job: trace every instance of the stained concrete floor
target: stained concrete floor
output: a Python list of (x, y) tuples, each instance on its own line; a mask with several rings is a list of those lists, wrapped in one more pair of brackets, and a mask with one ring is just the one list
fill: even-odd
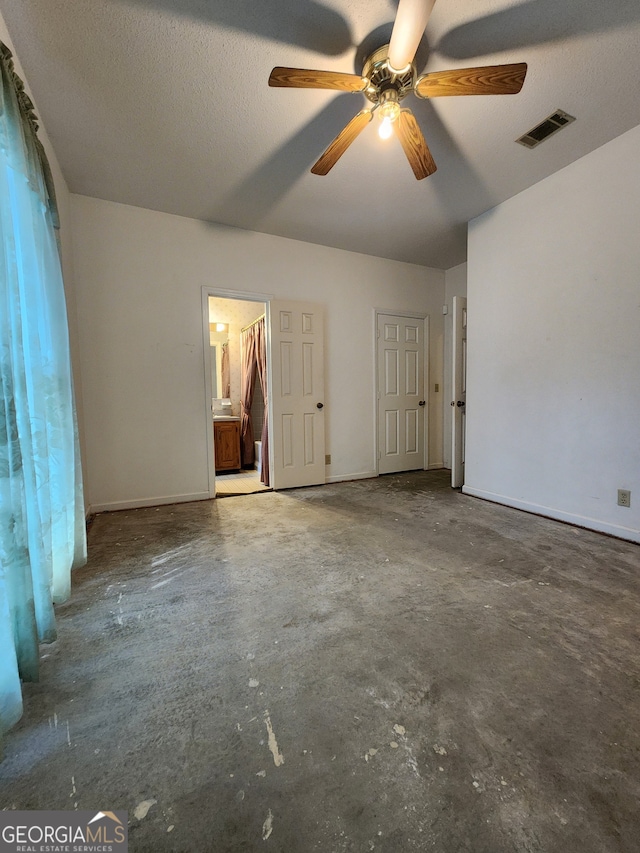
[(448, 488), (446, 472), (421, 472), (300, 490), (99, 515), (90, 529), (90, 562), (75, 575), (72, 599), (58, 609), (59, 640), (43, 650), (42, 681), (25, 687), (26, 713), (8, 739), (0, 774), (0, 808), (129, 810), (131, 851), (280, 851), (284, 853), (386, 851), (593, 853), (640, 850), (640, 656), (640, 550), (637, 546), (470, 498)]

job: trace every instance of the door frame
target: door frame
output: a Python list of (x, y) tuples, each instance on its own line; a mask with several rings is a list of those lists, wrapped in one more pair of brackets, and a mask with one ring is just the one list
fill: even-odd
[(377, 339), (378, 319), (379, 315), (388, 315), (404, 317), (423, 321), (424, 357), (423, 367), (425, 408), (424, 417), (424, 427), (423, 470), (427, 470), (429, 466), (429, 420), (430, 404), (429, 351), (430, 315), (424, 312), (417, 312), (401, 310), (373, 308), (373, 408), (374, 430), (374, 457), (375, 463), (374, 468), (376, 475), (380, 477), (379, 470), (380, 437), (378, 427), (378, 350)]
[[(464, 484), (464, 478), (466, 438), (466, 399), (467, 377), (467, 349), (464, 343), (467, 339), (468, 325), (467, 296), (453, 296), (452, 321), (452, 358), (451, 381), (452, 412), (451, 429), (451, 488), (461, 488)], [(464, 408), (458, 408), (457, 402), (464, 396)]]
[[(271, 382), (271, 346), (270, 323), (270, 301), (274, 298), (273, 294), (258, 293), (254, 292), (229, 290), (203, 284), (201, 288), (201, 308), (203, 343), (204, 381), (204, 413), (206, 433), (207, 473), (209, 498), (216, 498), (215, 467), (211, 403), (211, 365), (209, 349), (210, 345), (209, 316), (209, 297), (265, 303), (266, 334), (267, 338), (267, 372), (269, 387)], [(267, 402), (269, 424), (273, 423), (271, 408), (271, 397)], [(272, 467), (271, 451), (272, 442), (269, 442), (270, 446), (269, 461)]]

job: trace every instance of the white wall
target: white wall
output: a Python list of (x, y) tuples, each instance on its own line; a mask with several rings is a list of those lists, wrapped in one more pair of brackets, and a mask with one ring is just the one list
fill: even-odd
[(25, 84), (25, 88), (34, 103), (36, 114), (39, 118), (38, 136), (44, 147), (54, 180), (60, 221), (60, 233), (61, 257), (67, 308), (72, 366), (81, 450), (84, 451), (84, 440), (82, 394), (78, 338), (78, 324), (75, 297), (70, 216), (70, 196), (67, 184), (60, 168), (56, 154), (40, 117), (37, 103), (31, 92), (28, 80), (21, 65), (4, 20), (0, 13), (0, 40), (4, 42), (12, 52), (16, 71)]
[(467, 296), (467, 262), (445, 271), (445, 304), (447, 308), (447, 313), (444, 318), (444, 359), (443, 382), (443, 463), (446, 468), (451, 468), (452, 450), (452, 410), (450, 404), (452, 399), (453, 319), (453, 296)]
[[(530, 189), (481, 216), (470, 224), (468, 264), (468, 373), (466, 483), (463, 491), (640, 542), (640, 159), (640, 130), (639, 126)], [(618, 488), (632, 490), (631, 509), (617, 507)]]
[[(374, 475), (374, 373), (373, 308), (430, 313), (431, 384), (442, 381), (442, 371), (444, 272), (395, 262), (74, 195), (72, 206), (87, 448), (87, 483), (92, 509), (203, 497), (208, 494), (201, 290), (202, 286), (293, 299), (310, 299), (325, 305), (326, 451), (333, 456), (326, 475), (331, 479)], [(442, 406), (431, 394), (429, 462), (439, 465), (442, 460)]]

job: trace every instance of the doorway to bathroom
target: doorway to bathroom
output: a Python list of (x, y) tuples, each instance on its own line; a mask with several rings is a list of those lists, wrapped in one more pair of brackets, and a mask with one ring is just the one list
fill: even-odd
[(213, 442), (211, 450), (215, 463), (215, 497), (227, 497), (250, 494), (270, 490), (266, 458), (263, 464), (262, 448), (267, 445), (268, 419), (265, 403), (267, 364), (266, 359), (266, 330), (265, 323), (266, 303), (257, 299), (233, 298), (207, 294), (207, 309), (209, 340), (209, 380)]
[[(254, 482), (258, 481), (274, 490), (311, 486), (326, 483), (324, 372), (324, 310), (321, 304), (304, 301), (276, 299), (271, 295), (225, 290), (204, 286), (202, 290), (202, 318), (204, 370), (204, 388), (208, 489), (210, 498), (216, 497), (216, 468), (220, 476), (260, 470), (259, 478), (253, 475)], [(247, 376), (255, 369), (261, 382), (259, 392), (254, 377), (242, 387), (240, 378), (234, 381), (234, 374)], [(253, 430), (252, 409), (256, 412), (256, 421), (263, 417), (262, 431)], [(221, 455), (216, 461), (214, 430), (220, 434), (217, 446)], [(243, 303), (252, 303), (247, 314), (238, 315)], [(238, 462), (238, 430), (243, 454)], [(210, 316), (209, 298), (222, 301), (212, 304), (213, 312)], [(215, 311), (235, 311), (235, 318)], [(211, 354), (212, 339), (216, 349), (215, 362)], [(252, 356), (243, 368), (243, 354)], [(241, 354), (234, 358), (239, 338)], [(236, 399), (235, 387), (240, 387), (240, 399)], [(263, 399), (260, 415), (256, 410), (260, 408), (260, 390)], [(218, 349), (221, 354), (218, 380)], [(223, 378), (222, 355), (226, 358)], [(232, 490), (237, 494), (240, 488), (237, 483)], [(230, 397), (219, 396), (228, 390)]]

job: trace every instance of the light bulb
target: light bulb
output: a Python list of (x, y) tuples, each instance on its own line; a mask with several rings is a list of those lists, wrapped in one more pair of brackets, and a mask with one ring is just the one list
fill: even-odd
[(382, 104), (379, 109), (379, 113), (382, 120), (387, 121), (394, 122), (397, 118), (401, 110), (397, 100), (395, 93), (389, 93), (388, 98)]
[(393, 131), (392, 124), (392, 119), (389, 117), (383, 117), (383, 118), (380, 124), (378, 133), (381, 139), (387, 139), (391, 136)]

